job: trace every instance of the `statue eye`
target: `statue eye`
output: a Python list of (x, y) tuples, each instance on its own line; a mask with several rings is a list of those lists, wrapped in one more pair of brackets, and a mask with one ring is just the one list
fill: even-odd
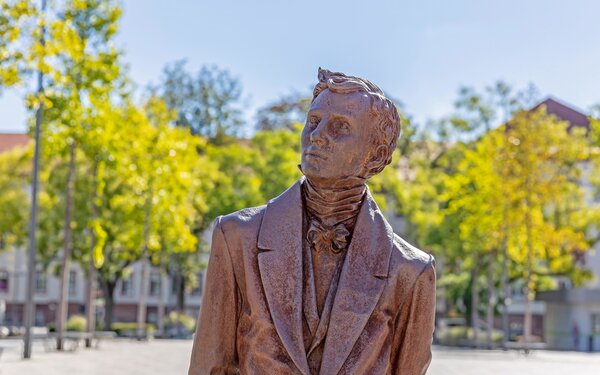
[(349, 132), (350, 128), (350, 126), (347, 122), (343, 121), (339, 121), (336, 125), (337, 125), (336, 127), (338, 131), (345, 134)]
[(313, 115), (308, 117), (308, 121), (307, 122), (310, 128), (316, 128), (318, 125), (321, 119), (316, 116)]

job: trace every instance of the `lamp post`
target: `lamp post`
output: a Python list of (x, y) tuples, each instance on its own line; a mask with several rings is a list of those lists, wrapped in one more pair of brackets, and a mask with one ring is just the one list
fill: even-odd
[[(35, 285), (36, 243), (37, 215), (37, 205), (39, 170), (40, 148), (40, 138), (41, 126), (43, 118), (43, 103), (42, 96), (44, 91), (43, 80), (43, 72), (39, 70), (37, 76), (37, 89), (39, 104), (36, 112), (35, 135), (35, 144), (32, 177), (31, 198), (31, 203), (29, 223), (29, 230), (27, 280), (26, 300), (24, 321), (25, 325), (24, 346), (23, 358), (28, 359), (31, 357), (32, 338), (31, 331), (33, 320), (35, 305), (33, 298)], [(40, 38), (40, 44), (45, 46), (45, 26), (43, 23)], [(46, 7), (46, 0), (42, 0), (41, 5), (41, 9), (42, 17), (45, 13)]]

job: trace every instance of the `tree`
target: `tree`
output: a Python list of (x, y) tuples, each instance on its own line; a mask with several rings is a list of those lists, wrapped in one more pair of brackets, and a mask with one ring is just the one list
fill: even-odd
[[(105, 327), (111, 327), (115, 288), (119, 281), (130, 274), (132, 264), (139, 260), (145, 268), (148, 262), (163, 267), (170, 254), (197, 251), (196, 228), (207, 208), (202, 187), (213, 171), (209, 166), (207, 172), (204, 167), (211, 164), (196, 152), (203, 147), (203, 139), (192, 135), (186, 130), (169, 126), (173, 117), (161, 100), (150, 98), (142, 109), (129, 102), (118, 108), (106, 108), (98, 121), (103, 123), (103, 144), (108, 145), (101, 156), (97, 174), (97, 216), (91, 226), (98, 238), (94, 253), (98, 276), (105, 300)], [(145, 321), (145, 295), (144, 284), (139, 309), (141, 322)], [(139, 135), (133, 139), (129, 136), (134, 133)]]
[(257, 132), (251, 140), (251, 148), (257, 152), (257, 158), (253, 168), (261, 182), (259, 189), (262, 196), (265, 201), (279, 195), (295, 182), (301, 175), (298, 166), (300, 162), (300, 134), (302, 130), (302, 124), (297, 123), (289, 130), (265, 131)]
[(477, 135), (489, 132), (495, 124), (507, 122), (513, 116), (516, 111), (533, 106), (538, 101), (538, 91), (536, 87), (531, 84), (524, 89), (514, 92), (512, 87), (505, 82), (501, 81), (497, 81), (492, 85), (485, 87), (483, 93), (471, 87), (460, 87), (458, 97), (454, 104), (457, 112), (454, 118), (458, 120), (462, 125), (462, 129)]
[(198, 161), (197, 149), (203, 145), (203, 139), (191, 136), (185, 129), (171, 128), (169, 112), (164, 102), (157, 98), (151, 98), (146, 106), (148, 120), (152, 122), (152, 126), (147, 127), (139, 150), (131, 150), (131, 162), (138, 166), (139, 173), (133, 184), (141, 193), (140, 208), (144, 213), (141, 260), (142, 268), (140, 295), (138, 306), (138, 334), (141, 334), (145, 326), (147, 271), (147, 259), (151, 259), (161, 252), (166, 253), (196, 252), (197, 248), (197, 239), (194, 233), (196, 217), (203, 213), (195, 210), (194, 200), (198, 185), (195, 165)]
[(510, 198), (512, 209), (508, 211), (508, 220), (513, 224), (508, 241), (508, 254), (518, 266), (517, 270), (524, 276), (526, 304), (524, 328), (525, 342), (529, 342), (531, 333), (531, 311), (529, 306), (535, 291), (545, 275), (568, 275), (577, 286), (585, 280), (579, 267), (575, 267), (577, 260), (576, 254), (587, 250), (589, 245), (585, 240), (586, 223), (575, 219), (584, 208), (583, 196), (579, 185), (580, 171), (578, 164), (586, 159), (587, 143), (582, 134), (574, 130), (568, 132), (566, 123), (546, 114), (544, 109), (533, 111), (519, 112), (509, 124), (506, 148), (508, 156), (506, 160), (508, 172), (505, 181), (513, 194)]
[(501, 175), (497, 173), (498, 163), (496, 159), (501, 138), (486, 134), (475, 144), (475, 148), (465, 150), (463, 159), (459, 163), (455, 172), (445, 178), (445, 191), (441, 199), (447, 202), (444, 221), (446, 225), (455, 226), (456, 232), (447, 234), (447, 240), (451, 240), (453, 246), (448, 246), (447, 256), (450, 261), (459, 261), (459, 268), (470, 270), (470, 313), (474, 344), (477, 345), (479, 322), (480, 270), (487, 267), (488, 283), (487, 287), (488, 309), (488, 346), (492, 345), (492, 337), (494, 302), (494, 274), (498, 271), (494, 267), (499, 257), (499, 252), (506, 235), (505, 201)]
[[(488, 266), (494, 264), (502, 247), (506, 245), (511, 267), (509, 272), (513, 279), (524, 279), (525, 310), (524, 340), (530, 343), (531, 329), (531, 312), (529, 307), (535, 291), (551, 287), (551, 276), (567, 276), (577, 285), (583, 282), (588, 274), (578, 263), (578, 254), (590, 247), (585, 237), (587, 225), (583, 196), (579, 184), (580, 170), (577, 165), (586, 158), (586, 142), (582, 134), (567, 131), (567, 123), (546, 114), (544, 108), (534, 111), (518, 111), (509, 123), (489, 132), (478, 140), (473, 150), (467, 150), (455, 173), (446, 179), (446, 192), (442, 199), (447, 202), (448, 222), (458, 225), (457, 238), (461, 244), (456, 253), (447, 253), (463, 267), (475, 267), (477, 261), (488, 259)], [(494, 273), (493, 269), (488, 269), (488, 275)], [(493, 288), (494, 282), (487, 282)], [(473, 311), (479, 310), (476, 304)]]
[[(491, 130), (499, 122), (505, 122), (516, 116), (520, 109), (528, 106), (536, 96), (534, 87), (515, 92), (506, 84), (498, 82), (481, 93), (473, 89), (461, 89), (454, 113), (450, 116), (434, 121), (409, 133), (411, 139), (399, 144), (400, 153), (397, 161), (388, 168), (396, 169), (401, 177), (401, 183), (396, 185), (388, 181), (385, 185), (392, 188), (387, 191), (394, 197), (395, 211), (405, 217), (405, 235), (420, 246), (433, 252), (443, 268), (439, 284), (441, 289), (458, 303), (453, 306), (471, 318), (471, 325), (477, 327), (479, 311), (486, 311), (488, 323), (488, 339), (491, 339), (491, 331), (497, 296), (507, 297), (506, 293), (496, 293), (499, 278), (502, 282), (501, 290), (507, 291), (509, 279), (515, 280), (526, 275), (523, 271), (526, 267), (510, 254), (504, 255), (512, 248), (508, 238), (515, 231), (505, 224), (514, 222), (509, 214), (517, 211), (508, 193), (518, 189), (505, 183), (508, 175), (516, 181), (526, 178), (524, 174), (517, 175), (502, 158), (517, 154), (507, 152), (509, 131)], [(561, 134), (561, 157), (552, 160), (552, 168), (558, 168), (570, 183), (562, 185), (565, 195), (549, 198), (543, 206), (543, 212), (554, 209), (556, 202), (568, 200), (570, 204), (563, 204), (553, 213), (556, 223), (560, 222), (560, 231), (566, 230), (566, 223), (571, 221), (575, 239), (584, 233), (589, 214), (581, 205), (581, 192), (576, 183), (579, 168), (572, 168), (574, 155), (564, 150), (586, 149), (579, 135), (564, 136), (565, 129), (560, 125), (554, 127), (546, 123), (559, 123), (549, 117), (542, 121), (544, 131), (555, 131)], [(583, 282), (588, 274), (578, 262), (576, 254), (565, 251), (559, 256), (555, 255), (547, 262), (552, 271), (536, 267), (531, 278), (536, 279), (534, 289), (551, 287), (551, 278), (543, 273), (566, 275), (577, 283)], [(538, 148), (551, 147), (556, 140), (547, 140)], [(487, 302), (480, 306), (478, 300)]]
[(303, 124), (306, 118), (306, 115), (310, 107), (312, 97), (308, 95), (303, 95), (298, 93), (294, 93), (285, 96), (259, 109), (256, 114), (256, 123), (255, 127), (257, 131), (271, 131), (281, 129), (293, 130), (297, 123)]
[(59, 134), (66, 139), (67, 146), (68, 170), (66, 177), (65, 196), (65, 210), (63, 232), (63, 243), (60, 298), (57, 311), (57, 349), (62, 350), (62, 336), (64, 332), (67, 315), (68, 297), (68, 276), (73, 248), (72, 231), (76, 169), (77, 149), (85, 143), (86, 125), (94, 114), (93, 101), (89, 98), (109, 100), (120, 77), (119, 52), (110, 44), (117, 30), (117, 22), (121, 14), (121, 8), (113, 1), (87, 0), (71, 0), (66, 2), (58, 13), (57, 21), (50, 25), (48, 47), (54, 54), (55, 63), (50, 73), (52, 90), (47, 97), (55, 104), (65, 104), (56, 106), (58, 110), (48, 130)]
[(177, 112), (176, 126), (189, 128), (192, 134), (204, 136), (214, 143), (221, 144), (231, 137), (237, 135), (243, 123), (240, 102), (242, 89), (239, 80), (231, 75), (229, 71), (221, 69), (216, 66), (203, 66), (195, 76), (185, 69), (185, 61), (181, 60), (165, 67), (159, 85), (151, 89), (167, 103), (168, 108)]

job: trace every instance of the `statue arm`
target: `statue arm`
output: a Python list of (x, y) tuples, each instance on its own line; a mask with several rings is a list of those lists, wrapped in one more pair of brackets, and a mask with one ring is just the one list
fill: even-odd
[(398, 315), (396, 323), (396, 330), (393, 343), (392, 354), (395, 358), (393, 364), (393, 373), (405, 375), (425, 375), (431, 360), (431, 349), (435, 320), (436, 288), (436, 277), (433, 256), (431, 261), (418, 276), (413, 288), (411, 301), (407, 301)]
[(239, 374), (236, 346), (236, 333), (238, 317), (239, 301), (238, 286), (235, 279), (233, 265), (230, 254), (221, 225), (221, 218), (219, 217), (213, 231), (211, 251), (201, 309), (195, 335), (189, 371), (189, 375), (228, 374)]

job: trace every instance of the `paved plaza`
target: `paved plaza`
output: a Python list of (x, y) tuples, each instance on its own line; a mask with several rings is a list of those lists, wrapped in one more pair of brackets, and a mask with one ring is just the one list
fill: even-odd
[[(35, 346), (34, 351), (34, 359), (25, 362), (19, 358), (19, 342), (0, 341), (0, 347), (5, 348), (0, 360), (0, 375), (56, 375), (60, 374), (105, 375), (131, 375), (186, 374), (191, 348), (191, 341), (156, 340), (148, 343), (122, 340), (103, 343), (100, 349), (81, 349), (71, 353), (45, 352), (42, 346)], [(584, 375), (600, 374), (600, 354), (568, 353), (541, 351), (535, 352), (527, 356), (514, 352), (455, 350), (436, 348), (429, 375), (497, 375), (501, 374), (516, 375), (522, 374), (533, 375), (560, 375), (571, 374)]]

